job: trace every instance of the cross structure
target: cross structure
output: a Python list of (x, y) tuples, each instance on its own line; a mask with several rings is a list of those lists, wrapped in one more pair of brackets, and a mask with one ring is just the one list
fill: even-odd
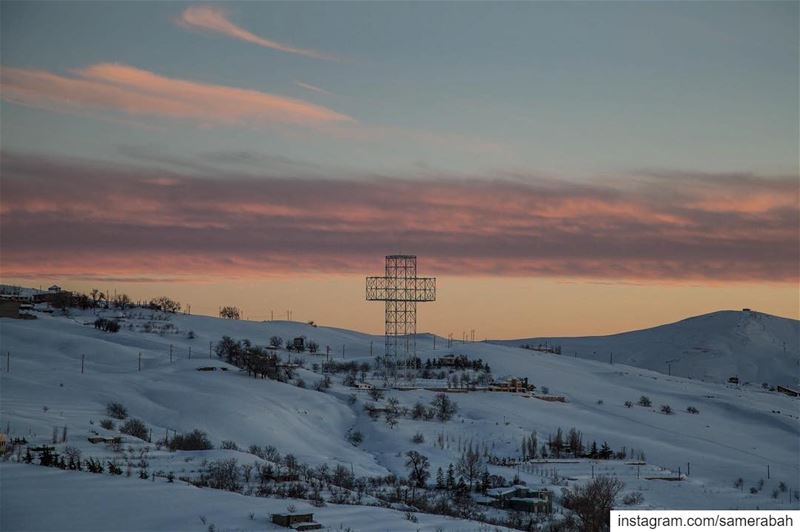
[(371, 301), (385, 301), (385, 357), (392, 357), (396, 363), (400, 357), (407, 359), (416, 355), (416, 303), (435, 301), (436, 293), (436, 279), (432, 277), (417, 277), (417, 257), (413, 255), (390, 255), (385, 258), (385, 276), (366, 277), (366, 300)]

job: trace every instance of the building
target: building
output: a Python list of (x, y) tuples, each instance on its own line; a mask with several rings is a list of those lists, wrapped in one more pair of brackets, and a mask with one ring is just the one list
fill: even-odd
[(271, 517), (273, 523), (289, 528), (300, 531), (305, 530), (312, 530), (321, 529), (322, 525), (314, 521), (312, 513), (280, 513), (276, 514), (272, 514)]
[(61, 287), (57, 285), (54, 284), (48, 288), (48, 292), (59, 292), (63, 291)]
[(375, 387), (371, 384), (366, 382), (356, 382), (354, 386), (355, 388), (363, 390), (370, 390), (374, 388)]
[(528, 378), (521, 378), (513, 377), (507, 379), (504, 381), (495, 381), (490, 384), (488, 389), (491, 391), (498, 391), (518, 393), (523, 393), (534, 390), (535, 386), (528, 384)]
[(492, 506), (499, 508), (528, 512), (529, 513), (552, 513), (552, 492), (546, 489), (532, 489), (524, 485), (518, 485), (520, 484), (507, 487), (495, 488), (487, 490), (487, 503)]
[(787, 386), (777, 385), (776, 388), (777, 391), (785, 394), (792, 397), (800, 397), (800, 390), (795, 389)]
[(451, 367), (455, 366), (458, 358), (455, 354), (449, 354), (438, 358), (438, 363), (443, 367)]
[(21, 302), (9, 299), (2, 299), (0, 302), (0, 318), (10, 318), (17, 319), (21, 318), (20, 312)]
[(293, 339), (292, 347), (295, 351), (300, 352), (306, 351), (305, 350), (305, 339), (302, 337), (297, 337)]

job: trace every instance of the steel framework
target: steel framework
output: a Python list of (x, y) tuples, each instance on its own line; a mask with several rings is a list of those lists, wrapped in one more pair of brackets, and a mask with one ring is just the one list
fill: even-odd
[(370, 301), (385, 301), (385, 356), (394, 358), (396, 363), (399, 358), (409, 358), (416, 355), (416, 303), (435, 301), (436, 293), (436, 279), (432, 277), (417, 277), (417, 257), (413, 255), (390, 255), (385, 257), (385, 276), (366, 277), (366, 299)]

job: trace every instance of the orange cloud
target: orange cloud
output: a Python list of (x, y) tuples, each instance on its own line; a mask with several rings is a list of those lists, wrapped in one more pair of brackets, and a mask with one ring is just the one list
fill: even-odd
[(267, 48), (317, 59), (328, 60), (338, 60), (335, 56), (310, 49), (300, 48), (261, 37), (236, 25), (230, 21), (225, 10), (209, 6), (193, 6), (184, 10), (178, 20), (181, 25), (221, 34), (248, 42)]
[(58, 111), (115, 111), (135, 115), (147, 115), (225, 124), (256, 123), (273, 123), (305, 126), (354, 122), (353, 118), (316, 104), (254, 90), (165, 77), (146, 70), (120, 64), (98, 64), (74, 71), (75, 77), (63, 76), (42, 70), (0, 66), (0, 97), (9, 102)]
[[(358, 272), (369, 261), (400, 249), (422, 255), (432, 271), (441, 273), (641, 280), (668, 282), (673, 280), (796, 282), (800, 216), (797, 204), (787, 205), (785, 197), (798, 197), (797, 177), (697, 176), (693, 181), (645, 177), (624, 183), (601, 180), (580, 184), (529, 177), (523, 181), (463, 179), (442, 176), (436, 179), (335, 179), (240, 175), (220, 171), (215, 179), (140, 168), (3, 154), (0, 208), (2, 273), (10, 278), (38, 274), (114, 276), (175, 275), (245, 277), (292, 272)], [(715, 187), (728, 202), (725, 213), (704, 201)], [(755, 215), (749, 203), (755, 196), (760, 197)]]

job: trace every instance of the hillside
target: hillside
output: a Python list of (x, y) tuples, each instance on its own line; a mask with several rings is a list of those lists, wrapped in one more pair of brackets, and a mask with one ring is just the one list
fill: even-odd
[(729, 377), (738, 376), (740, 380), (758, 384), (763, 383), (789, 385), (796, 385), (800, 379), (800, 322), (755, 311), (719, 311), (652, 328), (605, 336), (538, 338), (491, 341), (496, 344), (511, 346), (528, 345), (535, 348), (540, 345), (560, 346), (562, 355), (609, 363), (613, 355), (614, 362), (690, 378), (714, 382), (726, 382)]
[[(382, 349), (383, 337), (293, 322), (253, 322), (184, 315), (164, 315), (136, 308), (129, 311), (73, 311), (70, 316), (38, 312), (35, 320), (0, 319), (0, 349), (10, 354), (10, 371), (0, 374), (0, 426), (11, 438), (24, 437), (32, 445), (48, 444), (67, 426), (68, 441), (55, 444), (59, 452), (74, 446), (86, 456), (130, 465), (135, 473), (132, 478), (48, 469), (35, 465), (0, 463), (0, 528), (7, 530), (83, 529), (96, 521), (85, 515), (84, 500), (67, 495), (80, 490), (115, 515), (99, 527), (108, 530), (207, 530), (199, 515), (222, 529), (269, 530), (265, 514), (292, 506), (313, 511), (326, 526), (366, 530), (481, 530), (488, 526), (477, 521), (415, 512), (417, 523), (409, 520), (403, 503), (374, 501), (368, 494), (357, 502), (339, 489), (323, 490), (324, 507), (315, 507), (305, 500), (255, 494), (253, 482), (238, 493), (189, 486), (213, 461), (235, 459), (241, 465), (266, 463), (248, 447), (270, 445), (316, 472), (341, 466), (356, 477), (406, 479), (405, 453), (413, 449), (430, 459), (432, 485), (438, 468), (457, 463), (466, 446), (480, 448), (488, 456), (511, 459), (511, 467), (486, 462), (490, 474), (552, 490), (558, 509), (560, 489), (586, 482), (595, 474), (613, 475), (625, 483), (623, 494), (642, 493), (641, 508), (795, 508), (800, 472), (800, 413), (797, 400), (753, 386), (736, 387), (697, 381), (622, 365), (597, 362), (484, 343), (457, 344), (447, 350), (426, 335), (418, 342), (422, 361), (452, 353), (489, 363), (494, 378), (526, 377), (537, 386), (536, 395), (464, 390), (448, 394), (458, 405), (457, 414), (450, 421), (424, 420), (401, 414), (394, 425), (365, 413), (368, 404), (386, 407), (391, 397), (409, 412), (417, 402), (430, 404), (436, 393), (425, 389), (422, 380), (411, 390), (386, 389), (383, 400), (346, 385), (347, 372), (330, 373), (332, 387), (318, 392), (313, 386), (324, 378), (319, 366), (325, 355), (279, 351), (280, 359), (304, 362), (289, 382), (253, 378), (208, 351), (225, 335), (265, 345), (271, 336), (312, 338), (338, 362), (372, 363)], [(519, 463), (521, 442), (534, 433), (542, 444), (558, 430), (580, 429), (587, 447), (592, 440), (626, 452), (629, 459), (535, 459)], [(151, 430), (152, 443), (125, 434), (98, 427), (110, 401), (120, 402)], [(168, 432), (187, 433), (195, 428), (206, 432), (215, 450), (172, 452), (154, 443)], [(64, 512), (32, 513), (43, 492), (61, 501)], [(86, 441), (92, 435), (123, 437), (122, 451)], [(118, 320), (122, 326), (118, 333), (103, 332), (92, 325), (97, 316)], [(142, 459), (149, 472), (162, 474), (145, 481), (135, 476)], [(149, 504), (169, 497), (175, 503), (146, 513)], [(486, 518), (504, 518), (498, 511), (474, 506)], [(545, 393), (565, 397), (564, 403), (535, 399)], [(373, 369), (366, 373), (367, 382), (383, 386)], [(652, 407), (634, 405), (643, 394), (652, 399)], [(354, 445), (349, 436), (359, 431), (364, 441)], [(672, 416), (660, 412), (661, 405), (672, 405)], [(236, 443), (239, 450), (221, 447), (225, 440)], [(168, 471), (178, 478), (173, 485), (164, 480)], [(681, 479), (680, 483), (653, 480), (667, 477)], [(431, 501), (446, 495), (431, 490)], [(64, 527), (59, 515), (73, 520)], [(686, 413), (690, 405), (699, 413)]]

